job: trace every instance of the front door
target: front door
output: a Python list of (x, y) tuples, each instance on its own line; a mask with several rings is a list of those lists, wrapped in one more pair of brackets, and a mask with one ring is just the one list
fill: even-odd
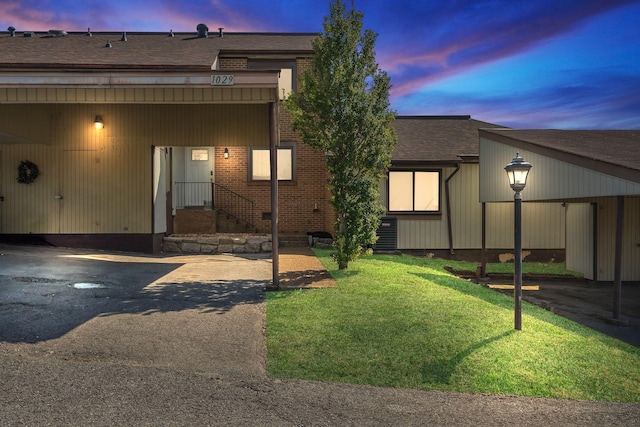
[(185, 201), (185, 206), (201, 206), (206, 208), (212, 206), (211, 185), (214, 175), (214, 147), (185, 147), (184, 180), (186, 184)]

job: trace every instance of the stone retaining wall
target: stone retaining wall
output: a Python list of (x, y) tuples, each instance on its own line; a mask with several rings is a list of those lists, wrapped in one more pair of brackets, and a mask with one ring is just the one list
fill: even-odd
[(272, 242), (271, 235), (237, 234), (216, 234), (214, 235), (176, 235), (164, 237), (163, 240), (162, 251), (172, 253), (202, 253), (209, 254), (232, 253), (251, 253), (272, 252)]

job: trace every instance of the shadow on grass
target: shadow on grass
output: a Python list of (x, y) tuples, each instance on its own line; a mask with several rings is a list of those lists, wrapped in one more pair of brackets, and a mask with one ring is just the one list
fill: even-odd
[(423, 382), (427, 383), (448, 384), (450, 383), (450, 379), (456, 370), (458, 365), (466, 358), (478, 350), (492, 343), (507, 337), (515, 333), (515, 330), (511, 330), (490, 338), (483, 340), (456, 354), (452, 357), (447, 359), (438, 360), (425, 364), (422, 369), (422, 374)]

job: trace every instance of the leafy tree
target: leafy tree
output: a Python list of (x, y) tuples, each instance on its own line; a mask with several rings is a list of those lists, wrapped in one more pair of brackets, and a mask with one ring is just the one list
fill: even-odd
[(341, 270), (347, 268), (349, 262), (354, 260), (376, 241), (376, 232), (385, 209), (379, 203), (379, 183), (385, 178), (396, 139), (392, 124), (396, 114), (390, 110), (389, 94), (390, 79), (384, 71), (380, 70), (375, 59), (374, 47), (377, 34), (370, 30), (363, 30), (363, 14), (353, 9), (348, 10), (341, 0), (331, 0), (330, 13), (324, 20), (323, 31), (313, 42), (314, 53), (310, 68), (303, 73), (297, 92), (288, 97), (285, 105), (292, 115), (294, 129), (300, 132), (303, 141), (326, 154), (333, 208), (337, 216), (335, 226), (336, 250), (333, 256)]

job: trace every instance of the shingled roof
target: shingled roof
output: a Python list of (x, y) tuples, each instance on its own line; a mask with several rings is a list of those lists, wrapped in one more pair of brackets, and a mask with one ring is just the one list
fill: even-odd
[(398, 116), (393, 123), (398, 139), (392, 158), (392, 164), (413, 163), (435, 164), (454, 163), (460, 163), (463, 157), (469, 156), (474, 157), (479, 156), (479, 141), (478, 128), (501, 128), (501, 126), (473, 119), (468, 116)]
[(218, 55), (227, 53), (260, 54), (312, 54), (312, 41), (318, 34), (294, 33), (225, 33), (221, 38), (216, 32), (206, 37), (198, 37), (197, 33), (188, 33), (92, 32), (72, 32), (52, 31), (31, 33), (17, 32), (13, 38), (9, 32), (0, 32), (0, 69), (66, 69), (165, 69), (210, 70)]

